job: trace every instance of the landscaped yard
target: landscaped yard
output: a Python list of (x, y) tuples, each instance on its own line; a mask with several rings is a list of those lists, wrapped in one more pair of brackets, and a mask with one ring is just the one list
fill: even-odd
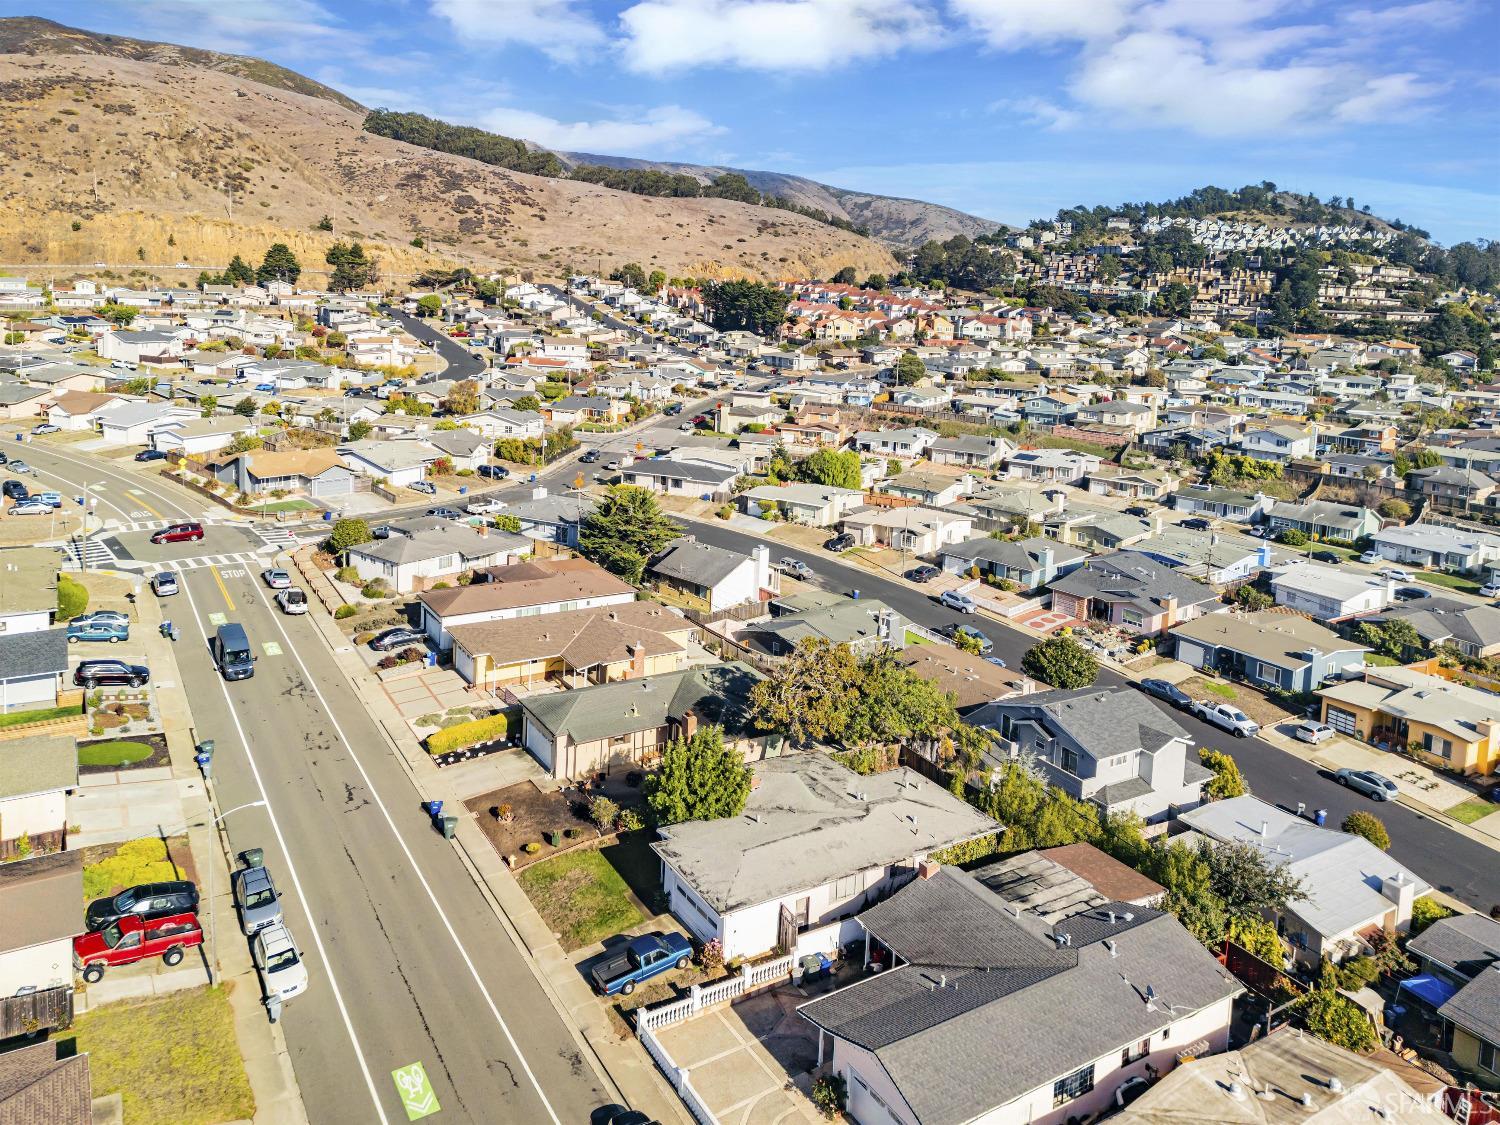
[(133, 1125), (209, 1125), (252, 1118), (255, 1103), (234, 1033), (232, 1012), (225, 989), (205, 987), (138, 1002), (128, 1001), (105, 1005), (77, 1017), (71, 1031), (78, 1052), (88, 1052), (93, 1095), (122, 1094), (124, 1121)]
[(570, 951), (597, 942), (645, 921), (646, 913), (619, 870), (599, 848), (583, 847), (530, 866), (518, 873), (518, 881), (548, 925), (557, 933), (564, 949)]
[(1395, 666), (1399, 666), (1401, 662), (1394, 658), (1381, 654), (1368, 651), (1365, 655), (1365, 664), (1378, 667)]
[(0, 714), (0, 729), (31, 723), (78, 716), (83, 712), (80, 704), (67, 706), (24, 711), (17, 711)]
[(917, 633), (910, 629), (905, 629), (905, 643), (908, 645), (915, 645), (928, 644), (933, 643), (926, 637)]
[(1415, 577), (1420, 581), (1446, 588), (1471, 594), (1478, 595), (1482, 584), (1466, 576), (1449, 574), (1444, 572), (1433, 572), (1423, 571), (1416, 573)]
[(317, 509), (317, 505), (300, 498), (293, 498), (276, 501), (270, 501), (250, 506), (247, 510), (263, 514), (270, 514), (308, 511)]
[(84, 744), (78, 748), (79, 766), (120, 766), (134, 763), (150, 757), (154, 752), (154, 747), (148, 743), (131, 740), (112, 740)]
[(143, 883), (195, 879), (186, 835), (169, 837), (165, 846), (159, 837), (143, 837), (116, 844), (97, 845), (83, 850), (83, 881), (85, 899), (94, 899)]
[(1464, 824), (1472, 824), (1500, 810), (1500, 806), (1478, 797), (1471, 798), (1444, 810), (1448, 816)]

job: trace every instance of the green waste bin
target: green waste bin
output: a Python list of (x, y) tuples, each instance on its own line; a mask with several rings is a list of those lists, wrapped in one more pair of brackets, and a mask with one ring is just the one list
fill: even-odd
[(445, 839), (451, 839), (455, 836), (458, 819), (455, 815), (445, 815), (440, 818), (440, 826), (442, 834)]

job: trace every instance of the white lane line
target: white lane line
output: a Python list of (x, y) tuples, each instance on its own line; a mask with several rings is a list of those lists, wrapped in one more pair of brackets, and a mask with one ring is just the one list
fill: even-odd
[[(75, 489), (82, 493), (82, 486), (75, 483), (51, 471), (39, 469), (33, 466), (33, 473), (39, 477), (47, 477), (61, 484), (67, 491), (68, 499), (72, 500)], [(130, 510), (123, 508), (114, 502), (105, 494), (96, 491), (90, 494), (103, 505), (113, 509), (128, 521), (132, 518)]]
[(479, 973), (476, 966), (399, 831), (354, 748), (353, 744), (343, 731), (296, 646), (283, 626), (280, 616), (272, 613), (271, 619), (286, 643), (286, 648), (301, 670), (307, 683), (327, 714), (328, 720), (362, 777), (374, 803), (381, 813), (393, 837), (403, 853), (427, 895), (437, 916), (441, 921), (521, 1066), (534, 1088), (553, 1125), (562, 1125), (547, 1096)]
[(173, 518), (190, 518), (190, 514), (182, 502), (150, 485), (147, 481), (109, 468), (95, 460), (80, 460), (63, 454), (54, 449), (38, 446), (52, 455), (76, 468), (109, 476), (125, 483), (128, 487), (147, 494), (165, 503), (166, 506), (177, 510), (179, 514)]
[[(265, 810), (282, 851), (292, 883), (308, 915), (313, 940), (318, 950), (343, 1022), (349, 1035), (359, 1066), (379, 1119), (385, 1125), (389, 1125), (361, 1046), (333, 972), (333, 962), (323, 945), (310, 900), (303, 889), (289, 847), (283, 834), (256, 763), (251, 744), (223, 679), (211, 671), (217, 681), (234, 725), (239, 734), (260, 797), (265, 803)], [(199, 629), (206, 648), (208, 641), (206, 629), (203, 625), (189, 584), (184, 581), (182, 585), (192, 611), (192, 619)]]

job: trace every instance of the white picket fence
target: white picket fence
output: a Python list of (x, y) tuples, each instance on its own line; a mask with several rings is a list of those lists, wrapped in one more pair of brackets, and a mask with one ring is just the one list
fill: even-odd
[(737, 974), (705, 986), (693, 984), (687, 997), (651, 1008), (636, 1010), (635, 1017), (638, 1034), (686, 1020), (707, 1007), (728, 1001), (773, 982), (790, 976), (797, 959), (793, 955), (786, 955), (753, 965), (743, 965)]
[(689, 1111), (700, 1125), (719, 1125), (718, 1120), (692, 1086), (688, 1070), (677, 1067), (653, 1031), (648, 1030), (638, 1030), (638, 1037), (657, 1066), (668, 1079)]

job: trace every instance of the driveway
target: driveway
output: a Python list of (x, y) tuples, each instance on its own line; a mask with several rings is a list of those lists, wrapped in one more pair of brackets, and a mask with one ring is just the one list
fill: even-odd
[(814, 1028), (795, 1013), (796, 1006), (807, 998), (790, 985), (768, 990), (659, 1031), (657, 1036), (676, 1064), (690, 1072), (691, 1084), (723, 1125), (774, 1125), (778, 1123), (814, 1123), (823, 1121), (806, 1094), (818, 1058)]

